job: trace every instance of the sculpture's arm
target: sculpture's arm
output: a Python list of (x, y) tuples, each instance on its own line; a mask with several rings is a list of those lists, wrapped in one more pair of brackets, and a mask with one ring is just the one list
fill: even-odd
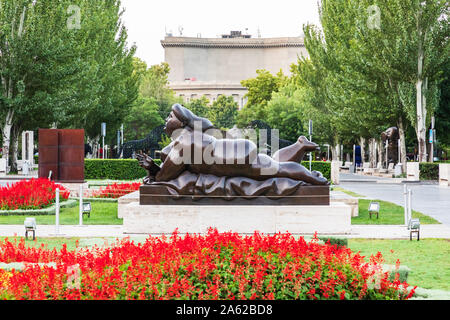
[(168, 181), (177, 178), (182, 172), (186, 170), (186, 165), (183, 158), (182, 159), (183, 154), (182, 153), (183, 149), (180, 148), (180, 144), (177, 140), (174, 144), (169, 153), (165, 158), (160, 170), (156, 176), (156, 181)]
[(146, 170), (147, 170), (148, 174), (148, 176), (144, 178), (144, 184), (148, 184), (154, 181), (157, 174), (161, 169), (153, 160), (151, 157), (146, 154), (138, 154), (137, 157), (140, 166)]

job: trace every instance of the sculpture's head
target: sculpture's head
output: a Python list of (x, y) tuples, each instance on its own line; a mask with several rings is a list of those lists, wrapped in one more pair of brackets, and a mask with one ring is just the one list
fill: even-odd
[(172, 111), (166, 119), (166, 124), (164, 129), (167, 134), (171, 137), (175, 130), (180, 129), (187, 127), (194, 129), (195, 124), (201, 125), (201, 128), (203, 132), (214, 127), (212, 123), (208, 119), (197, 116), (188, 109), (184, 107), (179, 104), (174, 104), (172, 107)]
[(386, 130), (386, 131), (381, 134), (382, 141), (390, 140), (394, 140), (398, 139), (398, 128), (396, 127), (391, 127)]

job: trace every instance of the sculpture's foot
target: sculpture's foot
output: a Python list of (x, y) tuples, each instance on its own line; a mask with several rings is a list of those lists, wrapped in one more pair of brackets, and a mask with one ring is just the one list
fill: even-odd
[(311, 171), (311, 173), (314, 178), (316, 182), (316, 184), (321, 185), (328, 185), (329, 183), (329, 181), (325, 178), (324, 178), (322, 173), (317, 171)]
[(308, 140), (305, 136), (302, 136), (298, 138), (298, 142), (305, 148), (305, 151), (319, 151), (320, 149), (319, 145), (318, 145), (315, 143)]

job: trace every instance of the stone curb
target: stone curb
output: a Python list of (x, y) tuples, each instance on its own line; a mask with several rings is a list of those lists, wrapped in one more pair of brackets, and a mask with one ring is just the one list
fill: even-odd
[[(0, 210), (0, 216), (4, 216), (25, 215), (29, 215), (33, 216), (40, 215), (54, 215), (56, 212), (56, 206), (54, 203), (53, 205), (47, 208), (42, 209), (30, 210)], [(73, 207), (77, 205), (77, 201), (75, 200), (70, 199), (68, 200), (60, 203), (60, 207), (63, 208), (68, 208)]]

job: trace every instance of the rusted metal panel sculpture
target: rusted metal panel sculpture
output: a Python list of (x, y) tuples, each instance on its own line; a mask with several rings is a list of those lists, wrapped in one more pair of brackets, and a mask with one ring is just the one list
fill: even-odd
[(271, 156), (259, 152), (255, 142), (244, 139), (221, 139), (215, 137), (213, 124), (207, 119), (199, 117), (179, 104), (175, 104), (166, 122), (165, 131), (172, 139), (172, 143), (161, 151), (162, 166), (158, 167), (149, 155), (138, 155), (139, 164), (148, 171), (148, 175), (144, 180), (145, 185), (140, 188), (140, 204), (177, 204), (210, 205), (215, 204), (260, 205), (329, 205), (329, 183), (320, 172), (306, 170), (300, 163), (306, 153), (317, 150), (318, 146), (302, 136), (292, 145), (279, 150)]
[(80, 183), (84, 182), (84, 129), (39, 129), (39, 178), (47, 178), (52, 170), (51, 179), (59, 182)]

